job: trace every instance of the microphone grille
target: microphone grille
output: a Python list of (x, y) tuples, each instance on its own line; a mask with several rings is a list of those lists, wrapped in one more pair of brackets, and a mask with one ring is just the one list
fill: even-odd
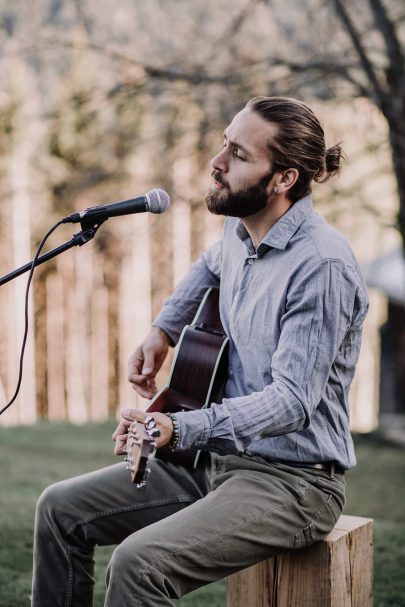
[(168, 194), (164, 190), (160, 189), (154, 189), (150, 191), (144, 196), (146, 197), (150, 212), (159, 214), (164, 212), (168, 208), (170, 204), (170, 198)]

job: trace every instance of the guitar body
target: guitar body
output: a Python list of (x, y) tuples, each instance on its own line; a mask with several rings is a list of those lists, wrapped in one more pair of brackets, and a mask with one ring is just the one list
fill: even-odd
[[(227, 374), (228, 364), (228, 339), (223, 330), (219, 314), (219, 288), (209, 288), (202, 301), (192, 324), (185, 327), (181, 335), (170, 371), (167, 384), (154, 396), (147, 409), (147, 413), (159, 412), (164, 413), (196, 410), (210, 406), (211, 403), (220, 402)], [(191, 450), (175, 453), (165, 446), (155, 452), (156, 457), (186, 466), (193, 466), (196, 462), (198, 450)], [(144, 459), (139, 454), (140, 446), (136, 446), (137, 451), (131, 461), (137, 460), (140, 466), (146, 469)], [(131, 474), (134, 482), (139, 483), (142, 475), (135, 473), (131, 467)]]

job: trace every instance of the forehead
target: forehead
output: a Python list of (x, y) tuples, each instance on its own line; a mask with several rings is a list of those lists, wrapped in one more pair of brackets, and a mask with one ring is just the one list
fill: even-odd
[(269, 153), (268, 142), (275, 136), (277, 129), (276, 125), (265, 120), (259, 114), (249, 109), (245, 108), (236, 115), (230, 124), (226, 129), (224, 133), (227, 138), (234, 143), (243, 146), (249, 152), (255, 155), (265, 155), (268, 157)]

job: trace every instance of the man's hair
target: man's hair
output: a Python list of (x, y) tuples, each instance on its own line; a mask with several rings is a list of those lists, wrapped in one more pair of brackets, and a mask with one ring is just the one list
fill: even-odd
[(324, 132), (314, 112), (304, 103), (295, 99), (286, 97), (270, 97), (258, 96), (248, 101), (246, 107), (257, 113), (263, 118), (277, 126), (276, 136), (269, 143), (269, 148), (271, 152), (274, 171), (295, 168), (299, 171), (299, 176), (297, 181), (288, 192), (288, 198), (294, 202), (310, 193), (312, 180), (321, 183), (340, 172), (343, 155), (341, 145), (337, 144), (326, 150)]

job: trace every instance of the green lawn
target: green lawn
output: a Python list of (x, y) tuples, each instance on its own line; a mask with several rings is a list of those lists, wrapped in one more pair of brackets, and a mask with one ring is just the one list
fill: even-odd
[[(100, 467), (117, 461), (111, 453), (112, 443), (110, 437), (115, 424), (111, 421), (103, 424), (94, 424), (78, 427), (66, 424), (52, 424), (43, 423), (27, 428), (0, 428), (0, 531), (1, 535), (0, 554), (0, 607), (29, 607), (32, 548), (32, 532), (35, 503), (40, 491), (51, 482)], [(376, 437), (357, 437), (358, 467), (347, 475), (348, 484), (346, 513), (375, 518), (375, 607), (405, 607), (405, 451), (379, 442)], [(225, 582), (219, 582), (189, 595), (177, 602), (180, 607), (225, 607)], [(97, 552), (97, 579), (95, 607), (103, 607), (103, 581), (105, 568), (111, 552), (111, 548), (100, 548)]]

